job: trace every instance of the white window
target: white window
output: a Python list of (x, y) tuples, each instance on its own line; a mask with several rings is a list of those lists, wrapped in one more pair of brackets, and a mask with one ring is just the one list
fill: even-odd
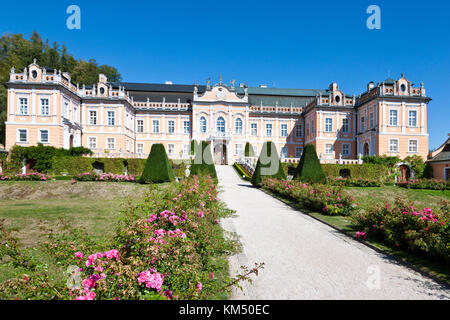
[(49, 115), (49, 99), (45, 98), (41, 98), (43, 99), (40, 99), (40, 114), (45, 116), (48, 115)]
[(190, 152), (190, 144), (184, 144), (183, 147), (183, 155), (188, 155)]
[(200, 132), (202, 133), (206, 133), (207, 131), (207, 123), (206, 118), (202, 116), (200, 119)]
[(107, 149), (114, 150), (115, 148), (115, 138), (107, 138)]
[(144, 131), (144, 120), (137, 120), (137, 132), (139, 133), (143, 133)]
[(333, 153), (333, 145), (331, 144), (325, 144), (325, 154), (329, 155)]
[(143, 154), (144, 152), (144, 144), (142, 143), (137, 143), (137, 153), (139, 154)]
[(416, 140), (409, 140), (408, 152), (411, 153), (417, 153), (418, 151), (418, 141)]
[(371, 113), (369, 115), (369, 128), (373, 128), (374, 126), (374, 115), (375, 114)]
[(39, 132), (39, 141), (42, 143), (48, 143), (49, 141), (49, 131), (45, 129), (40, 129)]
[(350, 154), (350, 144), (345, 143), (343, 144), (342, 145), (342, 155), (345, 156), (349, 156)]
[(173, 144), (168, 144), (168, 154), (172, 155), (175, 154), (175, 145)]
[(408, 125), (411, 127), (416, 127), (417, 125), (417, 111), (415, 110), (410, 110), (408, 113)]
[(173, 134), (175, 131), (175, 121), (173, 120), (168, 120), (168, 132), (169, 134)]
[(303, 129), (301, 124), (297, 124), (295, 127), (296, 137), (302, 137), (303, 133), (303, 132), (302, 128)]
[(303, 151), (303, 147), (296, 147), (295, 150), (295, 157), (297, 158), (301, 158)]
[(397, 126), (398, 124), (398, 111), (396, 110), (390, 110), (389, 117), (389, 125), (392, 126)]
[(19, 114), (22, 115), (28, 115), (28, 98), (19, 98)]
[(235, 155), (239, 156), (243, 156), (244, 152), (243, 151), (243, 145), (241, 144), (235, 144)]
[(361, 117), (361, 130), (359, 131), (365, 131), (365, 117)]
[(184, 120), (183, 125), (184, 134), (189, 134), (190, 132), (190, 121), (185, 121)]
[(64, 102), (64, 117), (67, 118), (68, 118), (68, 113), (69, 109), (68, 111), (69, 105), (68, 107), (68, 102)]
[(20, 142), (26, 142), (28, 141), (27, 130), (28, 129), (18, 129), (18, 134), (17, 141)]
[(107, 111), (107, 117), (108, 125), (110, 126), (114, 126), (115, 124), (115, 111)]
[(348, 133), (349, 131), (349, 119), (347, 118), (343, 118), (342, 121), (342, 132), (344, 133)]
[(315, 123), (313, 119), (311, 122), (311, 134), (312, 136), (315, 132)]
[(159, 131), (159, 120), (153, 120), (152, 123), (152, 129), (153, 133), (159, 133), (160, 129)]
[(78, 122), (78, 110), (77, 106), (74, 106), (74, 121), (77, 122)]
[(390, 139), (389, 142), (389, 151), (392, 152), (398, 152), (399, 148), (399, 144), (398, 139)]
[(251, 123), (251, 135), (253, 136), (257, 136), (258, 134), (257, 123)]
[(287, 124), (281, 124), (281, 137), (287, 137), (288, 135), (288, 128)]
[(242, 119), (238, 118), (237, 118), (235, 122), (235, 133), (238, 134), (242, 134), (243, 130), (243, 123)]
[(266, 124), (266, 136), (268, 137), (272, 136), (272, 124)]
[(89, 111), (89, 124), (92, 125), (96, 125), (97, 123), (97, 111)]
[(288, 152), (288, 148), (289, 147), (285, 146), (281, 148), (281, 158), (287, 158), (289, 157)]
[(307, 123), (306, 126), (306, 135), (308, 138), (309, 134), (309, 123)]
[(92, 150), (92, 149), (96, 149), (97, 147), (97, 138), (95, 137), (89, 137), (88, 140), (88, 148)]
[(217, 119), (216, 128), (217, 132), (221, 132), (221, 133), (225, 132), (225, 121), (223, 117), (218, 117)]
[(325, 132), (331, 132), (333, 131), (332, 124), (332, 118), (326, 118), (325, 121)]

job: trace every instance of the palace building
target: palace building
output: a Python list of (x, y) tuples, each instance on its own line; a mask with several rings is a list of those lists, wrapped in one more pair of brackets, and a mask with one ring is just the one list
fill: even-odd
[(389, 79), (377, 84), (370, 82), (367, 87), (367, 91), (357, 96), (345, 94), (334, 81), (327, 89), (294, 89), (270, 88), (266, 86), (252, 87), (236, 83), (225, 84), (220, 77), (220, 82), (212, 85), (208, 79), (205, 85), (182, 85), (169, 82), (162, 84), (145, 83), (111, 82), (103, 75), (99, 75), (99, 82), (92, 86), (73, 84), (69, 73), (39, 67), (35, 62), (20, 72), (11, 69), (8, 91), (6, 134), (6, 150), (11, 149), (15, 145), (28, 146), (40, 143), (57, 147), (83, 146), (91, 149), (98, 157), (147, 157), (153, 143), (163, 143), (169, 157), (175, 159), (189, 158), (190, 144), (193, 139), (199, 141), (204, 140), (211, 144), (216, 163), (231, 164), (243, 156), (245, 144), (250, 142), (257, 154), (265, 141), (273, 141), (283, 161), (298, 160), (306, 143), (314, 144), (322, 163), (349, 163), (365, 155), (395, 155), (402, 158), (415, 153), (426, 159), (428, 153), (427, 104), (431, 99), (426, 96), (424, 85), (416, 87), (402, 75), (399, 80)]

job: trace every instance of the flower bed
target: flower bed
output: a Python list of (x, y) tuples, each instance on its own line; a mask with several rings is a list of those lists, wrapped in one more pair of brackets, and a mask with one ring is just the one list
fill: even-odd
[(211, 178), (194, 176), (177, 183), (149, 187), (149, 192), (139, 204), (127, 204), (112, 240), (100, 245), (92, 241), (91, 237), (83, 236), (83, 230), (71, 229), (71, 222), (63, 226), (64, 233), (47, 232), (49, 239), (44, 245), (43, 250), (65, 270), (70, 265), (69, 279), (72, 286), (68, 288), (66, 278), (56, 284), (49, 276), (45, 266), (36, 266), (32, 258), (18, 248), (17, 243), (4, 232), (0, 232), (0, 244), (5, 243), (5, 254), (11, 258), (13, 262), (28, 273), (0, 284), (0, 298), (19, 297), (23, 299), (61, 299), (82, 300), (105, 299), (117, 300), (156, 299), (196, 299), (227, 298), (223, 295), (231, 290), (236, 282), (245, 279), (245, 275), (232, 280), (228, 276), (227, 256), (236, 253), (238, 248), (236, 241), (226, 239), (218, 220), (232, 214), (217, 197), (216, 186)]
[(349, 195), (342, 190), (342, 187), (333, 187), (317, 184), (308, 184), (297, 181), (287, 181), (269, 178), (267, 179), (263, 179), (262, 186), (265, 189), (295, 201), (304, 208), (320, 212), (327, 215), (349, 215), (354, 211), (358, 204), (354, 202), (354, 198)]
[(136, 182), (135, 176), (131, 175), (123, 175), (108, 173), (98, 174), (89, 172), (85, 172), (77, 175), (78, 176), (74, 176), (74, 179), (78, 181), (94, 181), (115, 182)]
[(447, 181), (435, 179), (413, 179), (406, 182), (396, 184), (398, 185), (398, 186), (411, 189), (421, 189), (442, 190), (450, 190), (450, 181)]
[(46, 181), (51, 179), (51, 177), (45, 174), (37, 173), (27, 173), (29, 174), (25, 174), (5, 175), (1, 175), (0, 173), (0, 181)]
[(375, 206), (355, 214), (353, 218), (356, 225), (364, 231), (361, 231), (369, 237), (376, 237), (386, 241), (391, 245), (395, 247), (403, 247), (414, 252), (417, 252), (439, 258), (444, 260), (450, 263), (450, 229), (449, 225), (450, 215), (450, 202), (442, 203), (441, 208), (433, 210), (429, 208), (418, 209), (401, 199), (397, 199), (393, 205), (388, 204)]
[(383, 185), (380, 181), (368, 179), (364, 179), (344, 178), (328, 178), (328, 182), (327, 183), (331, 185), (341, 186), (354, 187), (380, 187)]

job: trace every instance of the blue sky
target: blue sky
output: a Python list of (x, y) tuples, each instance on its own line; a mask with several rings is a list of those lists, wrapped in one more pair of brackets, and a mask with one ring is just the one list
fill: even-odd
[[(450, 134), (450, 104), (447, 96), (450, 91), (450, 1), (417, 1), (413, 0), (379, 1), (310, 1), (130, 1), (23, 1), (2, 2), (0, 14), (0, 33), (22, 33), (27, 37), (36, 29), (44, 39), (66, 44), (70, 52), (78, 58), (95, 58), (98, 62), (116, 66), (126, 82), (162, 82), (169, 80), (175, 83), (204, 83), (209, 76), (216, 82), (220, 73), (228, 83), (231, 79), (253, 86), (264, 84), (273, 87), (300, 88), (326, 88), (333, 81), (338, 82), (340, 89), (349, 94), (358, 94), (364, 91), (369, 81), (377, 82), (390, 77), (399, 78), (401, 73), (418, 86), (423, 80), (429, 96), (433, 99), (429, 104), (428, 117), (430, 148), (437, 148)], [(66, 25), (66, 7), (76, 3), (81, 9), (81, 30), (67, 30)], [(368, 30), (366, 8), (373, 3), (381, 8), (381, 30)]]

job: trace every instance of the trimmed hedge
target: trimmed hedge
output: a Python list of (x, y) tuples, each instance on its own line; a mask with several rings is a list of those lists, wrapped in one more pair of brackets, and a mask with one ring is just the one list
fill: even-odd
[(366, 163), (362, 164), (322, 164), (322, 168), (326, 176), (336, 178), (340, 177), (341, 171), (346, 170), (350, 171), (349, 177), (355, 179), (365, 179), (382, 181), (386, 181), (391, 180), (390, 174), (390, 169), (388, 166), (381, 164), (377, 164)]
[[(262, 182), (262, 177), (270, 177), (285, 180), (286, 178), (282, 165), (277, 152), (275, 144), (272, 142), (265, 142), (262, 147), (261, 152), (256, 165), (255, 170), (252, 176), (251, 183), (255, 186), (260, 186)], [(272, 160), (278, 163), (278, 167), (277, 172), (270, 174), (262, 174), (261, 171), (263, 169), (270, 168), (272, 164)]]
[(254, 149), (252, 145), (248, 142), (246, 142), (244, 154), (247, 157), (254, 157), (255, 155)]
[(217, 175), (214, 164), (213, 157), (212, 157), (210, 145), (204, 141), (201, 141), (201, 150), (204, 152), (199, 153), (197, 152), (194, 157), (192, 164), (190, 168), (190, 176), (203, 174), (211, 176), (216, 183), (217, 181)]
[(141, 183), (158, 183), (169, 182), (174, 180), (174, 176), (171, 164), (169, 160), (163, 144), (153, 144), (149, 155), (146, 164), (145, 168), (139, 181)]
[(315, 149), (314, 145), (310, 144), (307, 144), (304, 149), (304, 151), (297, 167), (296, 173), (294, 179), (300, 180), (305, 182), (326, 183), (327, 178), (322, 168)]

